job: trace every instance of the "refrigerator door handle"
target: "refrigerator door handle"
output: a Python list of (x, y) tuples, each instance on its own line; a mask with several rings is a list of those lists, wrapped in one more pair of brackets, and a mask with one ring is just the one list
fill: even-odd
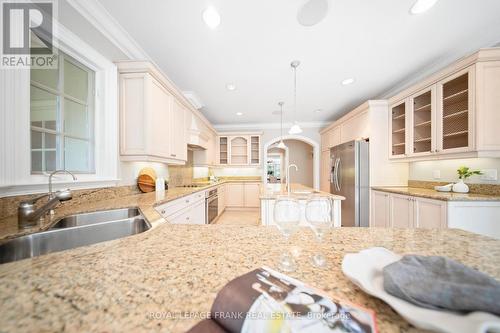
[(338, 157), (335, 161), (335, 168), (333, 178), (334, 176), (334, 185), (336, 190), (339, 191), (340, 191), (340, 189), (338, 183), (338, 164), (340, 159)]
[[(340, 158), (338, 158), (337, 169), (336, 167), (337, 177), (337, 183), (338, 191), (341, 191), (342, 187), (342, 176), (340, 168), (341, 170), (342, 163)], [(339, 170), (340, 172), (340, 178), (339, 175)]]

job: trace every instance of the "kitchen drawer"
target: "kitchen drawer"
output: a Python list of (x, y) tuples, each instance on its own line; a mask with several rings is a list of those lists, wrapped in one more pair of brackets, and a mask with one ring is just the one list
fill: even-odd
[(169, 217), (174, 214), (180, 211), (189, 206), (201, 201), (204, 203), (205, 195), (205, 191), (201, 191), (166, 203), (155, 208), (163, 217)]
[(188, 207), (174, 214), (169, 217), (167, 217), (167, 221), (174, 224), (205, 224), (205, 201), (200, 201), (195, 204)]

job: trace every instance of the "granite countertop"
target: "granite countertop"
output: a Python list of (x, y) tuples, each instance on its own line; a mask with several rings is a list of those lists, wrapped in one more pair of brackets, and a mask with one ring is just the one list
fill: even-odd
[[(291, 183), (291, 195), (299, 199), (307, 199), (308, 196), (312, 194), (316, 195), (332, 197), (335, 200), (342, 200), (346, 199), (342, 196), (335, 195), (327, 192), (319, 191), (301, 184)], [(260, 192), (260, 200), (274, 200), (277, 196), (282, 195), (287, 195), (288, 193), (287, 189), (285, 184), (278, 183), (276, 184), (267, 184), (266, 186), (262, 186)]]
[[(262, 265), (276, 269), (280, 252), (289, 245), (275, 227), (212, 225), (175, 225), (164, 223), (146, 232), (125, 238), (11, 263), (0, 265), (0, 326), (5, 332), (16, 331), (30, 332), (47, 331), (126, 331), (141, 332), (146, 331), (183, 332), (200, 320), (210, 309), (217, 292), (230, 280)], [(339, 228), (326, 235), (323, 244), (319, 246), (309, 229), (302, 229), (290, 238), (299, 253), (297, 271), (289, 275), (322, 290), (331, 297), (343, 299), (376, 310), (379, 332), (422, 332), (408, 323), (383, 302), (364, 293), (341, 273), (341, 262), (344, 254), (375, 246), (382, 246), (401, 254), (442, 255), (447, 256), (500, 279), (500, 241), (455, 229), (435, 230), (417, 229)], [(317, 251), (324, 252), (329, 262), (329, 269), (317, 269), (310, 265), (309, 257)]]
[(422, 188), (414, 187), (372, 187), (372, 190), (374, 190), (392, 193), (407, 195), (420, 197), (439, 200), (448, 201), (500, 201), (500, 195), (493, 195), (470, 193), (464, 194), (460, 193), (446, 192), (439, 192), (433, 189)]
[(17, 215), (12, 215), (4, 218), (0, 218), (0, 243), (7, 240), (24, 235), (49, 229), (54, 224), (63, 217), (74, 214), (114, 209), (133, 207), (137, 207), (148, 222), (154, 227), (166, 221), (154, 208), (159, 205), (188, 195), (230, 182), (258, 182), (260, 180), (231, 178), (232, 179), (225, 179), (215, 183), (203, 182), (198, 182), (199, 187), (173, 187), (166, 191), (162, 199), (157, 200), (155, 192), (128, 195), (107, 199), (106, 194), (93, 196), (91, 200), (87, 200), (85, 195), (79, 198), (62, 203), (55, 208), (55, 215), (51, 216), (47, 216), (44, 220), (34, 227), (23, 229), (18, 228), (18, 222)]

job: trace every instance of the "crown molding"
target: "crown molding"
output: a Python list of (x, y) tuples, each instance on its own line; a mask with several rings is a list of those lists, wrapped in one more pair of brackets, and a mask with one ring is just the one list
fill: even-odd
[[(220, 124), (212, 125), (217, 131), (238, 130), (253, 130), (276, 129), (280, 129), (282, 124), (278, 123), (250, 123)], [(331, 122), (323, 121), (317, 121), (313, 122), (299, 122), (299, 125), (303, 128), (321, 128), (328, 125)], [(294, 124), (289, 122), (287, 123), (283, 123), (283, 129), (286, 130)]]
[(106, 9), (98, 0), (88, 0), (84, 1), (78, 0), (67, 0), (68, 3), (87, 20), (109, 40), (125, 54), (130, 60), (150, 60), (150, 58), (144, 50), (140, 46)]
[(441, 56), (430, 63), (424, 66), (412, 73), (408, 75), (402, 80), (393, 85), (388, 89), (380, 94), (377, 99), (390, 99), (399, 93), (426, 79), (434, 74), (443, 70), (449, 66), (466, 58), (482, 49), (492, 48), (496, 46), (500, 46), (498, 32), (496, 31), (490, 31), (480, 36), (476, 36), (474, 45), (470, 46), (459, 46)]

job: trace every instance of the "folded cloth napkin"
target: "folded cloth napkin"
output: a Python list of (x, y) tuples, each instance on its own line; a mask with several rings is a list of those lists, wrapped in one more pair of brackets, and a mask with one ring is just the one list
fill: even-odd
[(383, 268), (384, 288), (387, 293), (419, 306), (432, 309), (458, 311), (463, 312), (482, 311), (500, 315), (500, 283), (487, 275), (448, 258), (436, 256), (428, 256), (406, 255), (400, 260), (388, 265)]

